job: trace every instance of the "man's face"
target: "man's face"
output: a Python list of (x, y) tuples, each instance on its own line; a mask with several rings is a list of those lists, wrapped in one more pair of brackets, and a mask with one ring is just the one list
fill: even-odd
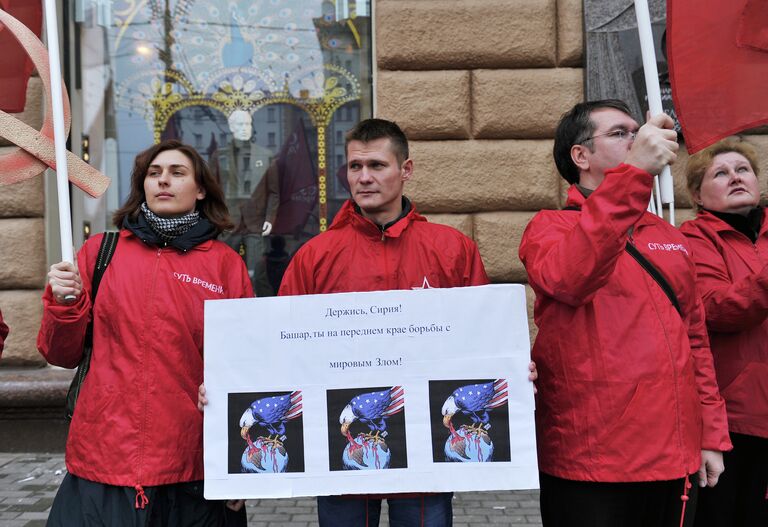
[(397, 218), (401, 211), (401, 202), (404, 184), (412, 175), (412, 163), (410, 159), (399, 164), (389, 138), (382, 138), (365, 143), (351, 140), (347, 146), (347, 176), (352, 198), (366, 217), (381, 225)]
[[(633, 143), (633, 138), (625, 132), (623, 139), (610, 133), (619, 131), (630, 132), (638, 132), (639, 124), (630, 116), (619, 110), (612, 108), (602, 108), (591, 112), (590, 118), (595, 128), (590, 141), (580, 145), (579, 160), (575, 160), (582, 172), (580, 183), (588, 188), (595, 188), (602, 181), (606, 170), (616, 167), (624, 161)], [(591, 142), (592, 149), (588, 148)]]

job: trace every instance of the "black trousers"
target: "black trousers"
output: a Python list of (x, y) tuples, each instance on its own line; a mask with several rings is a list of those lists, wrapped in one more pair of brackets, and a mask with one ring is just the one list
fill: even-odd
[(89, 481), (70, 474), (66, 474), (53, 502), (47, 525), (51, 527), (93, 526), (126, 527), (243, 527), (247, 525), (245, 506), (236, 513), (226, 508), (224, 501), (208, 501), (203, 498), (203, 481), (145, 487), (144, 492), (149, 501), (144, 509), (135, 509), (136, 491), (131, 487), (115, 486)]
[(731, 433), (731, 438), (734, 448), (731, 452), (724, 452), (725, 469), (716, 487), (701, 489), (694, 527), (768, 527), (768, 501), (765, 496), (768, 491), (768, 439), (741, 434)]
[[(544, 527), (680, 527), (684, 501), (680, 499), (684, 492), (685, 479), (647, 482), (617, 483), (590, 482), (567, 480), (540, 473), (540, 505)], [(685, 513), (687, 526), (693, 518), (692, 501), (696, 493), (696, 486), (694, 481), (688, 493), (692, 497), (687, 503)]]

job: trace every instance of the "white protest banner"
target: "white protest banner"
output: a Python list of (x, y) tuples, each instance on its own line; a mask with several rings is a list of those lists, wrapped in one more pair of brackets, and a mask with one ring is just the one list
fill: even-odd
[(205, 383), (209, 402), (204, 415), (205, 495), (207, 499), (288, 497), (345, 494), (523, 489), (538, 488), (532, 384), (528, 381), (529, 339), (524, 288), (520, 284), (474, 287), (210, 301), (205, 303)]

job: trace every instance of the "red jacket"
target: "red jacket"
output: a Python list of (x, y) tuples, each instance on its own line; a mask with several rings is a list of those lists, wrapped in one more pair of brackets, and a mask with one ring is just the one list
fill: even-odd
[[(145, 244), (129, 231), (123, 228), (115, 254), (101, 281), (94, 310), (94, 349), (90, 369), (82, 388), (70, 428), (66, 450), (67, 469), (73, 474), (88, 480), (120, 486), (150, 486), (203, 479), (202, 446), (202, 415), (197, 409), (197, 390), (203, 379), (203, 302), (208, 299), (252, 297), (250, 281), (242, 259), (222, 242), (207, 240), (185, 253), (172, 248), (158, 248)], [(80, 362), (85, 329), (92, 312), (90, 298), (91, 277), (102, 236), (95, 236), (87, 241), (78, 254), (78, 265), (85, 291), (72, 306), (59, 305), (53, 298), (50, 287), (43, 293), (44, 313), (37, 343), (40, 351), (51, 364), (71, 368)]]
[[(567, 204), (582, 210), (542, 211), (533, 218), (523, 235), (519, 252), (536, 295), (534, 314), (539, 330), (532, 354), (538, 368), (537, 430), (540, 470), (554, 476), (574, 480), (622, 482), (678, 479), (699, 470), (701, 449), (730, 450), (724, 404), (717, 390), (700, 298), (696, 295), (694, 266), (683, 234), (656, 216), (646, 212), (653, 177), (627, 164), (608, 171), (599, 188), (586, 200), (575, 186), (569, 188)], [(682, 319), (662, 289), (624, 249), (628, 239), (661, 271), (675, 291), (684, 315)]]
[[(278, 295), (291, 295), (429, 288), (486, 285), (488, 279), (475, 242), (451, 227), (430, 223), (413, 209), (382, 233), (378, 226), (355, 211), (353, 202), (349, 199), (339, 211), (328, 231), (310, 240), (296, 253), (284, 275)], [(350, 498), (403, 498), (417, 496), (422, 494), (396, 494), (388, 495), (346, 496)]]
[(768, 438), (768, 221), (764, 221), (756, 243), (709, 212), (700, 212), (696, 219), (682, 224), (681, 231), (688, 237), (697, 269), (699, 290), (705, 306), (707, 323), (718, 382), (727, 407), (729, 427), (733, 432)]
[(429, 223), (412, 208), (406, 216), (383, 232), (374, 223), (355, 212), (353, 202), (347, 201), (336, 216), (329, 230), (306, 243), (293, 258), (282, 280), (279, 295), (288, 295), (372, 291), (403, 289), (419, 289), (423, 287), (456, 287), (488, 284), (488, 280), (476, 244), (457, 230), (443, 225)]

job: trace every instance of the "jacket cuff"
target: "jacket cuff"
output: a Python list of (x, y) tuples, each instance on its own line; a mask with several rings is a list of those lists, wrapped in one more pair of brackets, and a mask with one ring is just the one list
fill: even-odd
[(720, 401), (714, 405), (707, 405), (702, 407), (703, 430), (702, 435), (702, 449), (725, 452), (732, 450), (733, 446), (730, 440), (727, 421), (725, 403), (721, 398)]
[(64, 322), (72, 322), (81, 318), (86, 309), (86, 292), (82, 291), (76, 301), (71, 304), (61, 304), (56, 301), (52, 293), (51, 285), (47, 285), (42, 297), (44, 309), (48, 316), (57, 321)]

